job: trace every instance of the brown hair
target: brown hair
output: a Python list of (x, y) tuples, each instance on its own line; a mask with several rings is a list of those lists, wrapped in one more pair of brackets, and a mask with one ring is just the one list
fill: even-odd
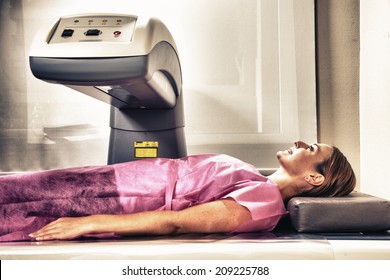
[(350, 164), (347, 159), (339, 149), (333, 146), (333, 152), (331, 156), (316, 167), (317, 171), (322, 174), (325, 178), (324, 182), (319, 186), (312, 189), (304, 193), (304, 196), (334, 197), (339, 196), (344, 196), (348, 194), (354, 190), (356, 183), (356, 178), (353, 170)]

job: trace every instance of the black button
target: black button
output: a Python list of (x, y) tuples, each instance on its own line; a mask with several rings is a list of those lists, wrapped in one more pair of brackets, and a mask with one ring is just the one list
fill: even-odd
[(71, 37), (73, 35), (74, 31), (75, 30), (69, 29), (65, 29), (62, 33), (61, 37)]
[(92, 29), (88, 30), (85, 34), (87, 36), (97, 36), (101, 34), (101, 31), (97, 29)]

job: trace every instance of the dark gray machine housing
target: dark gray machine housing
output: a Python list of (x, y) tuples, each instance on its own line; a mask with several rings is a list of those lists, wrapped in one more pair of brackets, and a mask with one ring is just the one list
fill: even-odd
[(121, 15), (89, 15), (77, 15), (61, 18), (49, 29), (35, 40), (30, 56), (30, 67), (34, 77), (48, 82), (61, 84), (81, 92), (111, 105), (110, 128), (111, 126), (108, 160), (109, 164), (124, 162), (140, 158), (166, 157), (171, 158), (183, 157), (187, 155), (184, 128), (184, 118), (181, 68), (176, 46), (167, 28), (158, 19), (149, 19), (143, 22), (135, 16)]

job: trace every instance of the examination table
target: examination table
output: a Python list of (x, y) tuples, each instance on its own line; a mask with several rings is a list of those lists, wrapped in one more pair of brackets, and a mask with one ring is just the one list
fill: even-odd
[(188, 234), (173, 236), (149, 236), (131, 237), (116, 239), (83, 239), (72, 241), (16, 242), (0, 243), (0, 259), (149, 259), (242, 259), (266, 259), (270, 260), (309, 259), (321, 260), (348, 259), (390, 259), (390, 201), (358, 192), (354, 192), (348, 196), (337, 198), (320, 198), (298, 197), (291, 199), (287, 205), (289, 215), (282, 219), (274, 231), (267, 233), (223, 234)]

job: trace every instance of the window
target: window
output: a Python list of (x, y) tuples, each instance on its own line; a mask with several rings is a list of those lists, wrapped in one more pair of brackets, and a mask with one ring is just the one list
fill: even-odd
[(228, 7), (224, 7), (223, 1), (208, 2), (208, 8), (203, 10), (202, 24), (196, 24), (197, 15), (186, 14), (189, 28), (186, 40), (186, 46), (181, 48), (184, 52), (184, 83), (187, 87), (184, 92), (186, 102), (187, 140), (190, 153), (214, 152), (232, 154), (262, 169), (277, 167), (275, 155), (276, 151), (289, 147), (294, 140), (301, 139), (310, 142), (316, 142), (316, 108), (315, 85), (314, 32), (314, 1), (286, 1), (262, 0), (260, 1), (230, 1)]

